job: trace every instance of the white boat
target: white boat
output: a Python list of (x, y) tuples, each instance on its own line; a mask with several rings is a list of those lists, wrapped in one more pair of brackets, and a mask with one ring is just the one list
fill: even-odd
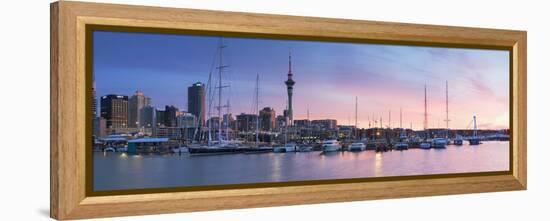
[(327, 140), (322, 143), (322, 148), (323, 152), (330, 152), (337, 151), (341, 150), (341, 145), (338, 140), (332, 139), (334, 140)]
[(447, 143), (447, 139), (445, 138), (436, 138), (432, 139), (432, 147), (435, 148), (445, 148)]
[(313, 147), (311, 146), (302, 146), (298, 148), (299, 152), (309, 152), (313, 151)]
[(396, 142), (394, 146), (396, 150), (407, 150), (409, 146), (406, 142)]
[(349, 151), (364, 151), (366, 149), (366, 145), (363, 143), (352, 143), (348, 148)]
[(453, 144), (456, 145), (462, 145), (463, 143), (463, 139), (461, 135), (456, 135), (456, 136), (453, 140)]
[(298, 148), (297, 147), (295, 144), (286, 144), (283, 146), (277, 146), (273, 148), (273, 152), (279, 153), (290, 152), (296, 152)]
[(421, 149), (429, 149), (431, 148), (431, 144), (428, 142), (424, 142), (426, 141), (422, 142), (421, 142), (419, 146)]
[(103, 152), (114, 152), (117, 150), (115, 148), (111, 147), (107, 147), (103, 149)]

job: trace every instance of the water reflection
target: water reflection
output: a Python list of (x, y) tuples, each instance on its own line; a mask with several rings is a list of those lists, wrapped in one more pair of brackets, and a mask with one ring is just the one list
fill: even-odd
[(507, 171), (509, 164), (509, 142), (486, 142), (478, 146), (449, 146), (445, 149), (439, 150), (431, 150), (412, 149), (404, 151), (398, 151), (378, 153), (371, 151), (322, 153), (318, 152), (296, 153), (276, 153), (221, 155), (210, 156), (168, 155), (129, 155), (117, 153), (94, 153), (94, 190), (103, 190), (173, 187), (182, 186), (213, 185), (308, 180), (356, 178), (413, 175), (494, 171)]

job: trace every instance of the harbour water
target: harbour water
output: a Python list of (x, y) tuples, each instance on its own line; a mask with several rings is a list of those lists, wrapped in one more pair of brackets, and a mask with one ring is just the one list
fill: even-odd
[(501, 171), (509, 171), (509, 141), (487, 141), (480, 145), (470, 147), (466, 141), (462, 146), (449, 145), (444, 149), (411, 149), (403, 151), (377, 152), (373, 151), (351, 152), (338, 152), (326, 154), (319, 152), (236, 154), (201, 156), (191, 156), (187, 154), (155, 155), (130, 155), (112, 152), (107, 153), (93, 152), (93, 187), (94, 191), (111, 190), (175, 187), (254, 183), (355, 178), (437, 174)]

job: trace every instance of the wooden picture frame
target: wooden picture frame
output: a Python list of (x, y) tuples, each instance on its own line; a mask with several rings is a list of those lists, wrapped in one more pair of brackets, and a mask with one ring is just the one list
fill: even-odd
[[(199, 10), (72, 2), (60, 1), (51, 4), (51, 64), (50, 167), (51, 173), (50, 212), (53, 219), (71, 219), (228, 209), (363, 200), (502, 191), (523, 190), (527, 189), (527, 177), (526, 88), (527, 84), (526, 61), (527, 35), (525, 31), (503, 30), (353, 20)], [(86, 188), (90, 181), (87, 164), (86, 143), (91, 122), (86, 116), (89, 81), (86, 74), (86, 27), (90, 25), (119, 26), (131, 28), (154, 28), (166, 30), (190, 30), (196, 32), (213, 32), (239, 36), (265, 36), (294, 39), (316, 39), (355, 42), (374, 42), (411, 45), (437, 45), (449, 47), (504, 48), (511, 52), (510, 67), (510, 117), (511, 169), (509, 173), (482, 173), (465, 176), (445, 176), (409, 177), (405, 179), (377, 179), (361, 182), (331, 182), (314, 184), (266, 186), (174, 192), (128, 193), (121, 195), (91, 196)]]

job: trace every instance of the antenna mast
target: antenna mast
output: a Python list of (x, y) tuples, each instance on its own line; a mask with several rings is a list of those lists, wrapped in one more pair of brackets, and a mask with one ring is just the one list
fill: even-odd
[(403, 109), (401, 108), (399, 108), (399, 128), (403, 128)]
[(424, 92), (425, 92), (424, 95), (425, 95), (424, 98), (424, 129), (425, 131), (428, 127), (428, 123), (427, 108), (427, 90), (426, 85), (425, 83)]

